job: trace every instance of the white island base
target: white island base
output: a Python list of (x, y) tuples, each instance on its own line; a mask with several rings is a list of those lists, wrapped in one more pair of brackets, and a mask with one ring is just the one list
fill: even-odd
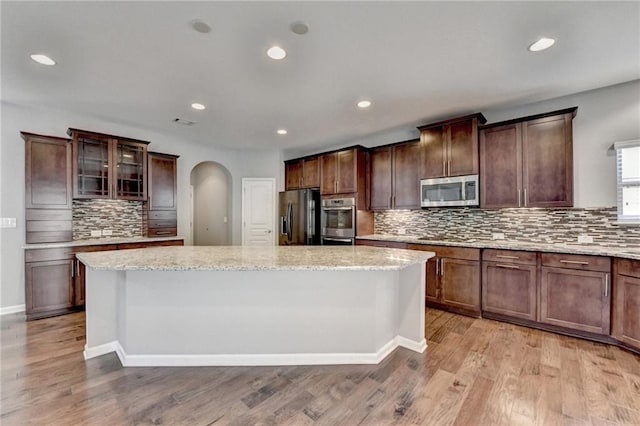
[[(358, 270), (112, 270), (92, 268), (87, 256), (103, 253), (87, 253), (80, 259), (87, 264), (86, 297), (86, 359), (115, 351), (123, 366), (208, 366), (261, 365), (350, 364), (377, 364), (399, 345), (421, 353), (427, 348), (424, 336), (425, 258), (406, 264), (396, 269)], [(143, 250), (166, 250), (170, 248), (140, 249)]]

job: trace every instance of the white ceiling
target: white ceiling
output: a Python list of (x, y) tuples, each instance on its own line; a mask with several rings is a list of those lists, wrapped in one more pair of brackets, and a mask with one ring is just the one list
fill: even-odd
[[(640, 2), (163, 2), (1, 2), (2, 101), (87, 113), (112, 122), (125, 123), (220, 147), (311, 151), (356, 141), (395, 142), (384, 138), (425, 123), (450, 116), (533, 102), (640, 78)], [(556, 46), (536, 54), (527, 51), (527, 46), (541, 36), (557, 38)], [(288, 55), (282, 62), (268, 59), (263, 52), (274, 43), (286, 48)], [(46, 53), (59, 63), (54, 67), (44, 67), (29, 60), (30, 53)], [(195, 19), (205, 20), (213, 28), (209, 34), (196, 33), (189, 24)], [(311, 29), (302, 37), (288, 30), (293, 21), (305, 21)], [(358, 110), (354, 103), (363, 97), (374, 101), (370, 110)], [(171, 122), (176, 117), (198, 122), (189, 128)], [(203, 102), (208, 108), (200, 112), (189, 108), (192, 102)], [(283, 126), (290, 133), (283, 137), (274, 132)]]

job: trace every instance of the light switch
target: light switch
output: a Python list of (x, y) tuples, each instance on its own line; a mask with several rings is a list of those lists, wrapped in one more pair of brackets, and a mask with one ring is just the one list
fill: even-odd
[(102, 233), (102, 231), (100, 230), (92, 230), (91, 232), (91, 236), (94, 237), (101, 237)]
[(8, 217), (2, 217), (4, 218), (0, 218), (0, 228), (16, 228), (16, 218)]
[(111, 236), (112, 234), (112, 230), (102, 230), (102, 235), (105, 236)]

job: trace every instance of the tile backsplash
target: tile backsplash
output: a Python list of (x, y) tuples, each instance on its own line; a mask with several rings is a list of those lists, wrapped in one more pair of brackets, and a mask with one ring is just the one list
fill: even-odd
[(640, 226), (619, 225), (615, 223), (617, 219), (617, 209), (613, 208), (570, 208), (566, 209), (516, 208), (489, 210), (474, 208), (442, 208), (436, 209), (383, 211), (374, 213), (375, 234), (404, 234), (414, 236), (431, 236), (438, 240), (446, 236), (454, 239), (492, 239), (492, 233), (503, 233), (505, 239), (518, 241), (556, 243), (576, 243), (578, 235), (588, 235), (593, 236), (595, 244), (613, 244), (640, 247)]
[(73, 240), (96, 238), (91, 236), (91, 230), (112, 230), (112, 236), (103, 238), (141, 237), (144, 235), (143, 216), (143, 203), (139, 201), (116, 200), (100, 199), (83, 200), (73, 199)]

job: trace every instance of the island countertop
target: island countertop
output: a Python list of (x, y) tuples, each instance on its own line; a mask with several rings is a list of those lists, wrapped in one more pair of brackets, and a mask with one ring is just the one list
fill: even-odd
[(214, 271), (256, 271), (263, 270), (286, 271), (316, 270), (355, 271), (399, 270), (413, 264), (424, 262), (435, 255), (429, 252), (361, 246), (278, 246), (258, 247), (236, 246), (173, 246), (115, 251), (80, 253), (76, 255), (85, 265), (95, 270), (185, 271), (193, 270)]

